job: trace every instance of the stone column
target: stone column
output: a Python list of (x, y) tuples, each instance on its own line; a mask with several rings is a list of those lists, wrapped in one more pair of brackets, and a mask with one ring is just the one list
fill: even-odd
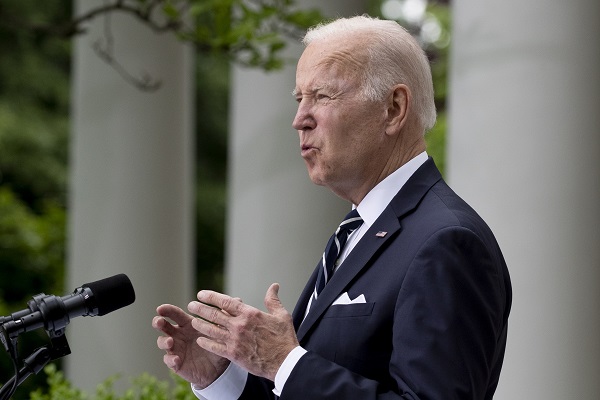
[(597, 43), (600, 33), (600, 3), (594, 0), (552, 1), (524, 1), (457, 0), (453, 5), (453, 22), (447, 174), (451, 185), (483, 215), (498, 238), (512, 275), (514, 297), (505, 363), (496, 397), (500, 400), (527, 399), (600, 399), (600, 249), (600, 112), (600, 47)]
[[(98, 17), (89, 27), (89, 31), (74, 41), (72, 92), (72, 126), (68, 282), (69, 289), (119, 273), (128, 274), (138, 295), (134, 304), (105, 316), (73, 320), (66, 331), (73, 353), (65, 359), (69, 377), (75, 386), (90, 390), (107, 377), (119, 373), (127, 384), (127, 377), (146, 371), (165, 378), (168, 371), (162, 363), (162, 354), (156, 347), (157, 334), (150, 326), (156, 307), (162, 303), (186, 304), (192, 296), (193, 266), (194, 181), (193, 176), (193, 51), (168, 35), (158, 35), (131, 16), (121, 13), (112, 13), (109, 21)], [(119, 73), (121, 67), (136, 78), (144, 72), (162, 83), (157, 92), (144, 92), (127, 82)], [(106, 22), (113, 40), (114, 60), (120, 67), (112, 68), (93, 52), (95, 42), (106, 44)], [(102, 4), (95, 1), (82, 0), (74, 2), (77, 13)]]
[[(290, 43), (285, 56), (290, 60), (283, 71), (267, 73), (233, 66), (232, 76), (230, 152), (226, 274), (226, 290), (229, 294), (241, 297), (246, 303), (263, 308), (263, 299), (269, 285), (274, 282), (281, 283), (280, 296), (285, 306), (291, 312), (300, 293), (317, 262), (331, 233), (350, 208), (349, 204), (336, 197), (327, 189), (315, 186), (309, 179), (300, 153), (298, 136), (291, 126), (297, 105), (291, 94), (295, 84), (295, 64), (304, 47), (298, 43)], [(298, 2), (298, 6), (305, 8), (318, 6), (325, 15), (335, 16), (360, 14), (366, 10), (365, 0), (339, 0), (323, 2), (305, 0)]]

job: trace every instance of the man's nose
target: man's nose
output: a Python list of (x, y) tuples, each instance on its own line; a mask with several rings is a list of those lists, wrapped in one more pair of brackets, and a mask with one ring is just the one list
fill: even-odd
[(310, 111), (309, 105), (301, 101), (298, 106), (296, 114), (292, 123), (293, 128), (298, 131), (310, 129), (314, 128), (316, 124), (314, 117)]

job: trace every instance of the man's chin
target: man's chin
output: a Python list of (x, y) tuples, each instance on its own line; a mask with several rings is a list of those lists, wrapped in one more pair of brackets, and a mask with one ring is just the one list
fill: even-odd
[(324, 180), (322, 176), (314, 172), (311, 173), (311, 171), (309, 168), (308, 174), (311, 181), (315, 184), (319, 186), (326, 186), (325, 180)]

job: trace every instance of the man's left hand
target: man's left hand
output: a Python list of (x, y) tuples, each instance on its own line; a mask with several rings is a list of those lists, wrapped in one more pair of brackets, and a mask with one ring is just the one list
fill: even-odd
[(192, 320), (192, 325), (201, 335), (197, 340), (198, 345), (204, 349), (215, 354), (226, 358), (242, 367), (252, 374), (263, 377), (274, 381), (277, 371), (289, 353), (299, 345), (294, 328), (291, 315), (283, 306), (278, 297), (279, 284), (274, 283), (268, 289), (264, 300), (268, 313), (263, 312), (227, 295), (211, 291), (201, 291), (197, 293), (198, 302), (191, 302), (188, 306), (188, 310), (199, 317)]

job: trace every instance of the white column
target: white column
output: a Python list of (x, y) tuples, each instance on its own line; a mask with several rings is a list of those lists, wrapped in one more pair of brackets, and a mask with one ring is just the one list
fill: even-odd
[[(327, 189), (315, 186), (309, 179), (300, 152), (298, 135), (290, 126), (297, 106), (291, 94), (295, 84), (295, 63), (304, 48), (298, 43), (291, 42), (286, 52), (289, 63), (284, 70), (268, 73), (233, 66), (230, 112), (231, 128), (229, 151), (229, 187), (226, 273), (226, 291), (232, 295), (239, 296), (247, 303), (262, 308), (265, 293), (270, 283), (277, 282), (281, 284), (280, 297), (290, 312), (324, 248), (329, 236), (350, 208), (349, 204), (336, 197)], [(303, 8), (319, 6), (323, 13), (330, 16), (353, 15), (366, 10), (365, 0), (339, 0), (324, 2), (306, 0), (297, 2)]]
[(451, 185), (482, 214), (496, 234), (502, 248), (512, 276), (514, 295), (505, 363), (495, 400), (600, 399), (600, 120), (600, 45), (600, 3), (595, 0), (549, 1), (537, 0), (525, 1), (457, 0), (453, 5), (453, 34), (450, 91), (450, 130), (448, 140), (448, 177)]
[[(193, 111), (193, 52), (170, 35), (158, 35), (128, 14), (112, 13), (109, 26), (114, 40), (114, 59), (133, 75), (138, 76), (145, 72), (162, 82), (159, 90), (151, 93), (141, 91), (125, 81), (116, 70), (101, 60), (91, 49), (95, 41), (104, 39), (104, 19), (95, 19), (87, 33), (75, 39), (73, 62), (71, 164), (68, 287), (72, 289), (82, 284), (119, 273), (127, 273), (133, 284), (137, 298), (134, 304), (105, 316), (73, 320), (66, 330), (73, 354), (66, 358), (68, 374), (75, 386), (90, 390), (107, 377), (120, 372), (126, 384), (128, 377), (146, 371), (165, 378), (168, 370), (162, 363), (162, 354), (156, 347), (157, 334), (150, 326), (157, 306), (164, 302), (185, 305), (192, 298), (193, 272)], [(102, 3), (86, 0), (75, 2), (77, 13)]]

